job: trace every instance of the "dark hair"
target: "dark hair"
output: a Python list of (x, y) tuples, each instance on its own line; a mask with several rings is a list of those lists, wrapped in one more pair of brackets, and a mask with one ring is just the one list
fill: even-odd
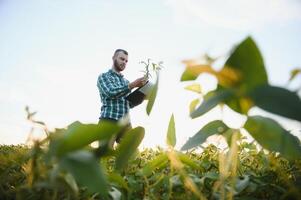
[(115, 55), (120, 52), (122, 52), (126, 55), (128, 55), (128, 52), (126, 50), (122, 49), (116, 49), (114, 53), (114, 55)]

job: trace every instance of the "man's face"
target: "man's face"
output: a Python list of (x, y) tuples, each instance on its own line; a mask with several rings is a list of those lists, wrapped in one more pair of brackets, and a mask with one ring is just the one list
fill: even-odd
[(128, 56), (122, 52), (120, 52), (116, 53), (113, 57), (114, 69), (119, 72), (124, 70), (128, 61)]

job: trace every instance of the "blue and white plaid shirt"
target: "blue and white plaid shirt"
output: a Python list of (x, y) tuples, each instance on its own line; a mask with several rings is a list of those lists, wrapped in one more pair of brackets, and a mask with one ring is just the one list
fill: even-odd
[(130, 106), (129, 108), (129, 103), (125, 98), (130, 92), (129, 85), (129, 81), (124, 78), (123, 75), (116, 72), (111, 69), (108, 72), (100, 74), (98, 78), (97, 85), (99, 91), (102, 104), (100, 118), (108, 118), (118, 120), (128, 114), (129, 112)]

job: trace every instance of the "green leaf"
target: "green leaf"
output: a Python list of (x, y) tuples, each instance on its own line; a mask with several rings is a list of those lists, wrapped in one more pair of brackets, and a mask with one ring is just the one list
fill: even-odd
[(142, 169), (142, 174), (146, 176), (150, 176), (152, 173), (156, 168), (161, 168), (159, 167), (164, 166), (166, 165), (168, 161), (168, 157), (165, 153), (161, 153), (152, 160), (147, 163)]
[(216, 73), (216, 75), (215, 75), (218, 81), (218, 84), (225, 87), (225, 88), (236, 87), (236, 86), (239, 82), (241, 78), (241, 75), (239, 70), (231, 68), (231, 67), (224, 66), (221, 70)]
[(198, 76), (198, 74), (195, 74), (187, 70), (185, 70), (182, 75), (180, 81), (184, 81), (195, 80)]
[(212, 171), (213, 172), (208, 172), (204, 174), (203, 178), (207, 178), (213, 180), (218, 180), (220, 176), (220, 174), (216, 172)]
[(59, 129), (62, 135), (60, 138), (56, 138), (58, 139), (57, 144), (57, 151), (56, 151), (58, 155), (62, 155), (68, 152), (73, 151), (79, 149), (88, 145), (94, 141), (99, 140), (105, 140), (111, 138), (111, 136), (117, 133), (121, 130), (121, 128), (117, 123), (106, 121), (104, 121), (99, 124), (83, 124), (77, 121), (68, 126), (66, 130)]
[(295, 68), (297, 69), (293, 69), (291, 72), (290, 76), (289, 81), (292, 81), (297, 75), (301, 73), (301, 69), (299, 68)]
[(251, 37), (248, 37), (238, 45), (227, 60), (224, 67), (232, 68), (240, 72), (241, 78), (238, 87), (244, 91), (248, 91), (260, 85), (268, 83), (267, 73), (266, 72), (262, 56), (257, 46)]
[(69, 186), (75, 194), (78, 194), (79, 190), (79, 189), (73, 176), (69, 173), (68, 172), (65, 176), (64, 174), (64, 179)]
[(234, 129), (230, 128), (229, 129), (222, 134), (222, 135), (225, 139), (229, 148), (231, 147), (232, 143), (232, 138), (234, 134), (238, 134), (237, 137), (239, 138), (243, 137), (242, 136), (239, 130), (238, 129)]
[(144, 137), (145, 132), (144, 128), (139, 126), (126, 132), (117, 148), (116, 153), (116, 162), (115, 160), (116, 165), (116, 169), (119, 170), (123, 169), (126, 165), (131, 156), (133, 155)]
[(204, 100), (199, 107), (190, 114), (191, 117), (194, 118), (198, 117), (204, 114), (209, 111), (220, 103), (224, 102), (227, 99), (233, 95), (232, 91), (228, 90), (222, 90), (212, 93), (210, 93), (204, 97)]
[(207, 73), (215, 75), (216, 73), (216, 71), (209, 65), (188, 65), (183, 73), (181, 77), (181, 81), (186, 81), (195, 80), (199, 75), (203, 73)]
[(80, 150), (82, 151), (78, 151), (67, 154), (61, 158), (60, 162), (60, 166), (70, 172), (78, 183), (83, 186), (86, 186), (91, 193), (99, 192), (101, 196), (106, 197), (108, 196), (108, 185), (107, 180), (100, 165), (99, 164), (98, 160), (95, 158), (91, 152)]
[(108, 173), (108, 177), (107, 175), (109, 181), (112, 183), (118, 184), (116, 185), (127, 190), (128, 192), (129, 190), (129, 188), (127, 183), (120, 174), (113, 172), (109, 174)]
[(187, 166), (191, 167), (193, 169), (197, 169), (199, 170), (203, 168), (198, 164), (197, 163), (197, 162), (193, 160), (187, 155), (180, 152), (177, 152), (177, 155), (180, 161)]
[(247, 115), (248, 112), (250, 108), (252, 108), (254, 105), (253, 101), (248, 97), (246, 97), (243, 95), (238, 95), (236, 92), (235, 96), (232, 96), (232, 97), (225, 100), (224, 103), (230, 107), (233, 110), (241, 114)]
[(258, 116), (253, 116), (248, 118), (247, 122), (245, 123), (244, 127), (259, 144), (264, 148), (271, 151), (276, 151), (280, 153), (289, 160), (298, 159), (301, 157), (301, 147), (300, 140), (295, 136), (291, 134), (283, 128), (275, 121), (269, 118)]
[(156, 82), (154, 86), (150, 92), (149, 96), (147, 97), (148, 101), (146, 109), (147, 114), (150, 115), (150, 113), (154, 104), (156, 97), (158, 89), (159, 79), (159, 72), (157, 72), (157, 77)]
[(192, 137), (182, 146), (181, 150), (187, 150), (198, 146), (204, 142), (205, 142), (208, 137), (213, 135), (216, 134), (222, 134), (226, 132), (229, 128), (229, 127), (219, 120), (214, 120), (216, 121), (211, 122), (206, 125)]
[(173, 147), (175, 146), (176, 142), (176, 134), (175, 125), (174, 116), (173, 113), (170, 119), (168, 128), (166, 141), (168, 145), (172, 146)]
[(192, 101), (191, 102), (189, 106), (189, 112), (190, 114), (194, 111), (196, 107), (199, 103), (200, 101), (198, 97), (197, 99), (195, 99)]
[[(227, 60), (223, 68), (224, 69), (234, 69), (235, 74), (239, 74), (239, 79), (235, 80), (234, 84), (230, 88), (237, 90), (235, 96), (237, 97), (227, 99), (225, 102), (230, 108), (239, 113), (243, 114), (247, 114), (249, 109), (253, 106), (251, 100), (245, 97), (247, 93), (258, 86), (265, 84), (268, 84), (268, 79), (262, 56), (258, 48), (252, 38), (248, 37), (237, 46)], [(224, 88), (220, 86), (224, 83), (220, 83), (217, 90), (223, 90)]]
[(205, 185), (206, 180), (208, 179), (212, 181), (212, 180), (215, 181), (219, 179), (220, 174), (217, 172), (215, 172), (211, 171), (213, 172), (208, 172), (204, 174), (200, 181), (201, 184), (204, 185)]
[(257, 87), (253, 92), (252, 90), (251, 96), (256, 105), (257, 106), (269, 112), (271, 112), (282, 116), (300, 121), (301, 121), (301, 101), (299, 96), (294, 92), (292, 92), (284, 88), (266, 85), (259, 87)]
[(227, 131), (223, 133), (223, 137), (224, 137), (228, 145), (228, 147), (231, 147), (232, 141), (232, 137), (235, 131), (234, 129), (228, 129)]
[(201, 88), (200, 84), (194, 83), (196, 84), (192, 84), (185, 87), (185, 89), (191, 91), (195, 92), (199, 94), (201, 94), (202, 91)]

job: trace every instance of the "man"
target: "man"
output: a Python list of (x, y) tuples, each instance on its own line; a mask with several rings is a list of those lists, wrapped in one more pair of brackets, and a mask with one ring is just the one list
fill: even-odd
[[(112, 68), (108, 71), (99, 75), (97, 83), (97, 87), (98, 87), (102, 104), (99, 122), (100, 124), (102, 120), (118, 121), (123, 119), (128, 116), (130, 107), (128, 101), (125, 97), (130, 93), (133, 88), (143, 86), (147, 80), (143, 77), (139, 78), (132, 82), (129, 82), (121, 73), (126, 67), (128, 60), (128, 52), (122, 49), (117, 49), (114, 53), (112, 58), (113, 64)], [(120, 139), (126, 130), (122, 130), (117, 136), (116, 142), (120, 143)], [(111, 149), (115, 141), (114, 137), (108, 144)], [(131, 127), (130, 122), (128, 122), (128, 127)]]

